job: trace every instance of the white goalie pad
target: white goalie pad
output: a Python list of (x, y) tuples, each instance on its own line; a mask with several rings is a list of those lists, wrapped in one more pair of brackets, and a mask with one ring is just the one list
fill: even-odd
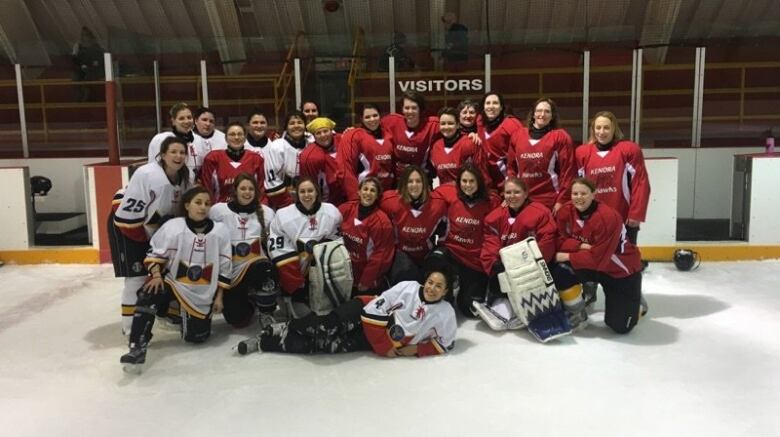
[(353, 285), (353, 274), (349, 254), (341, 239), (334, 241), (316, 244), (313, 248), (311, 265), (309, 269), (309, 303), (311, 310), (319, 315), (327, 314), (336, 307), (350, 299)]
[(518, 317), (540, 341), (545, 342), (571, 332), (568, 321), (559, 320), (561, 316), (565, 319), (561, 303), (551, 274), (545, 262), (542, 254), (534, 238), (530, 237), (521, 242), (502, 248), (499, 253), (506, 271), (498, 275), (499, 284), (502, 292), (506, 293), (513, 308)]

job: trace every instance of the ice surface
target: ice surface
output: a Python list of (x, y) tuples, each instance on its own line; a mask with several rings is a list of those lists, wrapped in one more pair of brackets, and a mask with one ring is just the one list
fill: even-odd
[(231, 348), (257, 328), (233, 331), (220, 319), (215, 320), (212, 338), (202, 346), (185, 345), (175, 333), (156, 328), (144, 372), (138, 376), (123, 374), (118, 360), (127, 348), (118, 324), (120, 280), (113, 278), (110, 266), (10, 266), (0, 267), (0, 283), (4, 284), (0, 309), (0, 420), (3, 436), (332, 436), (379, 435), (408, 436), (699, 436), (774, 436), (780, 427), (780, 262), (705, 263), (696, 272), (678, 273), (671, 264), (653, 263), (643, 282), (651, 312), (629, 336), (612, 335), (600, 320), (603, 295), (586, 331), (549, 345), (538, 344), (526, 331), (494, 333), (475, 321), (461, 322), (455, 350), (449, 356), (423, 359), (383, 359), (366, 352), (334, 356), (297, 356), (266, 353), (240, 357)]

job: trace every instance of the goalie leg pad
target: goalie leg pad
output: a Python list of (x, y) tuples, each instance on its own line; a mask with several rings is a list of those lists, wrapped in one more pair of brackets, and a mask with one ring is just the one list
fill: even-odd
[(523, 241), (501, 249), (499, 253), (506, 270), (504, 278), (498, 278), (503, 290), (507, 295), (520, 320), (524, 322), (535, 338), (543, 342), (571, 333), (571, 328), (561, 303), (551, 274), (533, 237), (529, 237)]
[(352, 266), (348, 252), (341, 239), (315, 245), (313, 251), (313, 262), (309, 272), (309, 306), (316, 314), (326, 314), (350, 299), (353, 282)]

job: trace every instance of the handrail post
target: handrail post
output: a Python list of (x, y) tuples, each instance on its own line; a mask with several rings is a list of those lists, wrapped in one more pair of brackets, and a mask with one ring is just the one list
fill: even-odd
[(159, 66), (159, 61), (155, 60), (153, 64), (154, 72), (155, 103), (156, 117), (156, 128), (158, 133), (162, 131), (162, 122), (161, 93), (160, 81)]
[(202, 105), (204, 107), (209, 107), (208, 83), (207, 66), (205, 60), (201, 60), (200, 63), (201, 83)]
[(20, 130), (22, 141), (23, 158), (29, 158), (29, 149), (27, 129), (25, 109), (25, 103), (23, 93), (21, 64), (15, 64), (15, 70), (18, 104), (19, 108)]
[(590, 60), (590, 50), (583, 51), (583, 69), (582, 110), (582, 142), (585, 143), (588, 141), (589, 129), (589, 98)]
[(301, 74), (300, 58), (296, 57), (294, 60), (294, 69), (295, 91), (295, 105), (296, 109), (301, 109), (302, 99)]
[(110, 53), (104, 53), (105, 81), (106, 117), (107, 136), (108, 146), (108, 154), (109, 164), (114, 165), (119, 165), (119, 151), (117, 127), (116, 98), (116, 86), (113, 75), (113, 70), (112, 57)]

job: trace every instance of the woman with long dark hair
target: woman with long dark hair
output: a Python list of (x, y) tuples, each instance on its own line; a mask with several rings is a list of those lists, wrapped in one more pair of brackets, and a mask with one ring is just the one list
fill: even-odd
[(291, 303), (308, 304), (307, 285), (308, 270), (311, 262), (313, 247), (317, 243), (336, 239), (342, 222), (342, 216), (336, 207), (329, 203), (322, 201), (319, 185), (311, 178), (301, 177), (296, 186), (296, 203), (278, 210), (271, 224), (268, 242), (268, 248), (272, 261), (279, 271), (282, 293)]
[(516, 132), (524, 130), (521, 122), (516, 118), (505, 113), (505, 101), (499, 93), (490, 92), (484, 95), (481, 104), (481, 112), (477, 120), (479, 137), (482, 142), (481, 146), (485, 153), (489, 175), (492, 182), (491, 188), (500, 190), (507, 175), (507, 154), (510, 144), (510, 140)]
[(394, 228), (388, 217), (379, 207), (382, 197), (383, 190), (380, 181), (373, 177), (367, 177), (360, 183), (358, 191), (359, 199), (342, 204), (339, 208), (342, 218), (341, 232), (345, 246), (350, 254), (356, 293), (361, 294), (372, 294), (379, 290), (381, 284), (385, 283), (385, 276), (392, 262), (395, 244), (394, 239)]
[(337, 154), (344, 167), (345, 178), (352, 179), (351, 185), (354, 185), (368, 177), (375, 177), (380, 180), (383, 190), (389, 190), (395, 188), (395, 177), (393, 159), (394, 140), (391, 131), (384, 127), (381, 120), (381, 114), (377, 106), (370, 104), (364, 104), (361, 113), (361, 126), (354, 129), (349, 129), (343, 133)]
[(435, 246), (437, 238), (444, 235), (446, 224), (446, 204), (437, 196), (432, 196), (429, 181), (425, 172), (419, 166), (411, 165), (404, 170), (399, 181), (398, 189), (385, 192), (380, 206), (395, 225), (396, 233), (396, 245), (394, 258), (389, 274), (389, 278), (391, 285), (406, 280), (421, 281), (425, 259)]
[(486, 216), (500, 204), (498, 196), (488, 191), (481, 171), (468, 162), (461, 167), (453, 184), (440, 185), (435, 191), (447, 204), (447, 212), (448, 230), (443, 243), (448, 252), (457, 275), (459, 285), (455, 301), (460, 312), (468, 317), (475, 317), (473, 302), (485, 302), (488, 278), (479, 261), (484, 240), (483, 228)]
[(272, 209), (260, 202), (262, 190), (252, 175), (245, 173), (240, 173), (233, 182), (233, 193), (229, 202), (216, 204), (210, 209), (209, 217), (216, 222), (224, 223), (230, 234), (232, 250), (232, 280), (230, 289), (225, 292), (223, 300), (224, 304), (223, 314), (226, 322), (237, 328), (248, 326), (256, 309), (259, 314), (260, 326), (267, 326), (275, 321), (272, 315), (277, 306), (278, 284), (278, 273), (268, 257), (266, 246), (270, 225), (275, 215)]
[(120, 363), (130, 367), (144, 363), (156, 315), (166, 314), (171, 301), (177, 301), (180, 308), (181, 321), (180, 330), (182, 339), (187, 342), (202, 343), (209, 338), (211, 331), (211, 318), (214, 313), (221, 313), (223, 306), (223, 290), (229, 287), (231, 273), (231, 248), (229, 232), (223, 224), (214, 222), (208, 217), (211, 204), (209, 193), (202, 187), (197, 185), (182, 195), (182, 205), (186, 215), (167, 221), (151, 239), (149, 252), (144, 261), (149, 278), (138, 292), (138, 301), (135, 308), (129, 340), (129, 352), (121, 357)]
[(114, 197), (112, 212), (109, 218), (109, 238), (115, 275), (125, 278), (121, 299), (122, 311), (122, 327), (124, 334), (129, 334), (137, 298), (136, 292), (143, 285), (146, 274), (143, 264), (149, 245), (149, 241), (164, 221), (178, 214), (181, 195), (193, 184), (192, 175), (186, 165), (187, 147), (179, 137), (170, 136), (163, 139), (157, 157), (134, 172), (126, 189), (118, 192)]
[(445, 354), (454, 347), (457, 325), (454, 310), (445, 300), (453, 285), (452, 276), (447, 268), (436, 268), (426, 272), (424, 280), (400, 282), (377, 296), (360, 296), (341, 305), (328, 314), (320, 316), (313, 313), (303, 318), (267, 327), (258, 339), (259, 349), (268, 352), (301, 353), (341, 353), (365, 350), (371, 350), (381, 356), (391, 358), (405, 356), (424, 356)]

